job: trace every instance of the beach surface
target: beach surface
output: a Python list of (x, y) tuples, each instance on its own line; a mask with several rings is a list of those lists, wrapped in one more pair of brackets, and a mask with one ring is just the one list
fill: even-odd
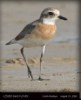
[[(4, 56), (1, 60), (2, 64), (1, 69), (1, 75), (2, 73), (1, 80), (1, 86), (2, 91), (30, 91), (34, 92), (41, 91), (46, 91), (50, 92), (54, 91), (67, 91), (65, 92), (72, 91), (79, 91), (79, 80), (78, 76), (80, 75), (78, 61), (78, 56), (77, 58), (75, 54), (76, 46), (77, 45), (60, 44), (59, 45), (47, 46), (45, 54), (43, 59), (42, 68), (42, 78), (44, 79), (48, 79), (50, 80), (45, 80), (41, 81), (37, 80), (39, 76), (39, 67), (40, 63), (39, 62), (40, 52), (40, 48), (33, 48), (25, 49), (25, 53), (26, 59), (27, 59), (33, 74), (34, 80), (32, 81), (28, 78), (27, 69), (22, 57), (19, 50), (18, 45), (17, 46), (17, 47), (13, 45), (14, 46), (7, 47), (9, 46), (2, 46), (4, 47), (3, 50), (5, 52)], [(73, 52), (70, 52), (71, 51)]]
[[(60, 91), (67, 92), (73, 92), (80, 91), (79, 88), (79, 77), (81, 73), (79, 69), (79, 57), (78, 59), (79, 52), (78, 43), (75, 38), (79, 37), (78, 36), (78, 32), (77, 25), (78, 25), (77, 18), (77, 13), (76, 13), (72, 12), (75, 11), (76, 12), (78, 9), (77, 4), (72, 2), (67, 2), (60, 3), (51, 1), (52, 2), (42, 2), (44, 1), (38, 2), (30, 2), (26, 1), (28, 2), (2, 2), (2, 33), (1, 35), (2, 37), (0, 41), (1, 55), (0, 62), (1, 68), (0, 66), (1, 72), (1, 77), (0, 79), (1, 89), (0, 91), (14, 91), (19, 92), (17, 91), (35, 92), (45, 92), (43, 91), (50, 92), (62, 92)], [(4, 44), (9, 41), (17, 35), (23, 28), (27, 23), (31, 22), (39, 17), (40, 14), (44, 7), (45, 8), (51, 6), (60, 9), (62, 13), (63, 14), (69, 19), (66, 23), (66, 21), (60, 21), (60, 19), (57, 23), (58, 30), (54, 40), (46, 46), (46, 50), (44, 56), (42, 64), (42, 78), (46, 80), (40, 81), (38, 79), (39, 75), (40, 63), (39, 61), (42, 49), (39, 47), (30, 48), (26, 48), (25, 47), (24, 52), (26, 59), (28, 62), (33, 74), (34, 79), (32, 82), (30, 78), (28, 78), (27, 68), (20, 52), (20, 50), (21, 46), (17, 44), (10, 45), (8, 46)], [(69, 3), (69, 9), (68, 7), (68, 3)], [(70, 10), (70, 11), (68, 14), (67, 12)], [(76, 16), (74, 17), (72, 19), (72, 16)], [(31, 7), (33, 8), (30, 9), (30, 6)], [(62, 8), (64, 7), (65, 9)], [(14, 7), (15, 5), (15, 9)], [(12, 10), (13, 8), (13, 12)]]

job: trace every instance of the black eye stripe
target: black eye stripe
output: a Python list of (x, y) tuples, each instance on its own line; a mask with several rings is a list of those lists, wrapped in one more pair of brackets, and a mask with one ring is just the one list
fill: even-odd
[(48, 12), (49, 15), (54, 15), (54, 13), (52, 12)]

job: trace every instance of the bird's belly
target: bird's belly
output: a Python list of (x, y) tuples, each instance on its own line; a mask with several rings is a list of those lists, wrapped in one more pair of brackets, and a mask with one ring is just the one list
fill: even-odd
[(43, 46), (43, 45), (48, 43), (48, 41), (47, 40), (37, 39), (30, 39), (32, 40), (26, 39), (21, 39), (23, 40), (19, 40), (18, 43), (19, 44), (23, 46), (28, 48), (31, 47)]

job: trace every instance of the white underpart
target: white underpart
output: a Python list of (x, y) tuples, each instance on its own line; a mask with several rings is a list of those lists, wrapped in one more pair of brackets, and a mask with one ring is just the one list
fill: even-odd
[[(41, 46), (48, 43), (48, 41), (47, 40), (37, 39), (28, 39), (24, 38), (18, 41), (15, 42), (25, 47), (34, 47)], [(44, 53), (44, 50), (43, 51)]]
[(43, 21), (44, 24), (54, 25), (55, 23), (55, 18), (44, 18)]

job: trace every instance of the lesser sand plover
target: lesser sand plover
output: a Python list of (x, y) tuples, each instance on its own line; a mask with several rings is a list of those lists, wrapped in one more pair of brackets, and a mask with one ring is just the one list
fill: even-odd
[(41, 66), (43, 56), (45, 51), (45, 47), (48, 42), (52, 39), (53, 39), (54, 35), (55, 35), (56, 29), (55, 21), (58, 19), (61, 19), (66, 20), (68, 19), (60, 15), (60, 11), (56, 9), (52, 8), (47, 8), (43, 10), (40, 16), (40, 18), (35, 21), (34, 21), (31, 23), (25, 26), (25, 27), (15, 38), (10, 41), (11, 42), (6, 43), (6, 45), (8, 45), (12, 44), (17, 43), (21, 45), (22, 45), (21, 52), (22, 55), (27, 67), (28, 73), (28, 77), (31, 77), (32, 80), (33, 78), (32, 72), (27, 62), (23, 52), (24, 47), (32, 47), (39, 46), (43, 48), (40, 59), (40, 69), (39, 78), (37, 79), (42, 80), (43, 80), (41, 77), (41, 68), (42, 64)]

